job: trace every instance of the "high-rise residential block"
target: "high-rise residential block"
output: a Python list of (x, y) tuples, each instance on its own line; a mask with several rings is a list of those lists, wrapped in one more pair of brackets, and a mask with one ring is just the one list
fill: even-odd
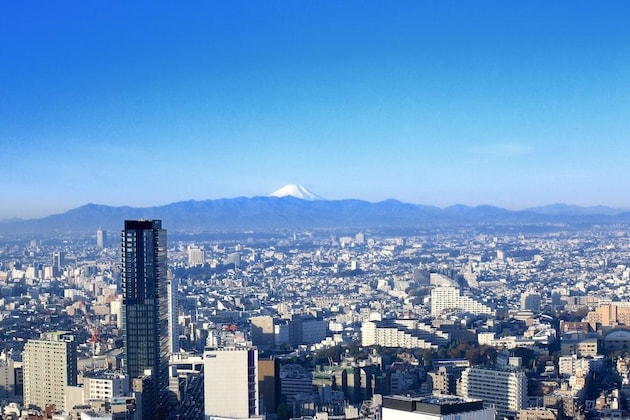
[(478, 398), (483, 399), (485, 405), (494, 407), (499, 416), (515, 416), (521, 408), (526, 408), (527, 403), (527, 377), (523, 371), (512, 369), (495, 369), (476, 367), (470, 367), (463, 371), (458, 386), (458, 395), (469, 398)]
[(451, 286), (439, 286), (432, 289), (430, 294), (431, 300), (431, 316), (439, 316), (448, 311), (453, 311), (468, 312), (474, 314), (493, 314), (494, 310), (488, 305), (478, 301), (468, 296), (462, 295), (459, 288)]
[[(124, 347), (123, 360), (125, 373), (130, 379), (146, 377), (146, 373), (150, 369), (152, 380), (153, 390), (143, 387), (144, 400), (155, 401), (165, 405), (168, 395), (168, 297), (166, 233), (160, 220), (126, 220), (121, 236), (122, 250), (122, 289), (123, 295), (122, 310)], [(144, 418), (155, 418), (159, 411), (157, 405), (154, 412), (143, 411)]]
[(25, 345), (23, 359), (24, 400), (25, 406), (34, 406), (44, 410), (47, 405), (54, 404), (56, 409), (63, 410), (71, 409), (73, 407), (65, 407), (65, 401), (66, 387), (77, 385), (77, 363), (76, 344), (73, 336), (63, 332), (42, 333), (40, 339), (28, 341)]

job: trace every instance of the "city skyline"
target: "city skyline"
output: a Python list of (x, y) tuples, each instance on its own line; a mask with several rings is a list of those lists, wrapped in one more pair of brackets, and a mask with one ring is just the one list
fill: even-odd
[(630, 5), (623, 2), (516, 2), (401, 2), (386, 4), (379, 2), (258, 3), (245, 1), (225, 3), (154, 4), (149, 2), (94, 4), (71, 2), (61, 5), (8, 3), (0, 6), (0, 31), (4, 64), (0, 70), (0, 148), (3, 191), (0, 219), (44, 217), (90, 203), (138, 207), (162, 205), (180, 201), (267, 195), (288, 183), (300, 184), (330, 200), (352, 198), (375, 202), (392, 198), (405, 202), (438, 206), (487, 204), (514, 210), (555, 203), (630, 208), (629, 183), (623, 157), (630, 153), (630, 28)]

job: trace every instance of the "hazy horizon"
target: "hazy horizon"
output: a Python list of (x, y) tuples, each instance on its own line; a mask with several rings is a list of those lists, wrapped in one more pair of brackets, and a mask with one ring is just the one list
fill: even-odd
[[(273, 197), (268, 194), (259, 194), (252, 196), (244, 196), (222, 197), (211, 199), (199, 199), (181, 200), (172, 202), (151, 204), (145, 206), (111, 205), (106, 203), (92, 202), (84, 203), (76, 207), (64, 209), (58, 212), (47, 214), (38, 215), (30, 217), (20, 217), (0, 218), (0, 221), (8, 221), (14, 219), (24, 219), (22, 220), (38, 219), (65, 213), (74, 209), (90, 205), (114, 207), (150, 208), (157, 207), (166, 206), (177, 203), (191, 201), (200, 201), (213, 200), (264, 197)], [(534, 206), (521, 208), (510, 208), (498, 206), (493, 206), (492, 204), (482, 203), (475, 205), (470, 205), (463, 203), (455, 203), (445, 206), (438, 206), (428, 203), (414, 203), (397, 200), (407, 204), (432, 206), (443, 209), (453, 206), (463, 205), (464, 206), (474, 207), (487, 205), (513, 211), (520, 211), (551, 206), (567, 206), (571, 207), (575, 206), (583, 208), (594, 207), (592, 208), (603, 207), (611, 210), (622, 211), (630, 211), (630, 208), (613, 207), (603, 205), (581, 206), (570, 203), (549, 203), (538, 206)], [(332, 200), (351, 200), (355, 199), (375, 203), (374, 201), (364, 200), (353, 197), (346, 197)], [(395, 197), (379, 201), (396, 200)], [(322, 196), (321, 200), (329, 200)]]
[(353, 0), (345, 2), (192, 2), (182, 3), (126, 2), (3, 3), (0, 7), (0, 30), (3, 64), (0, 68), (0, 177), (3, 181), (0, 219), (45, 217), (91, 203), (113, 206), (149, 207), (183, 201), (267, 195), (286, 184), (299, 184), (330, 200), (353, 198), (373, 202), (389, 199), (444, 208), (454, 204), (494, 206), (517, 210), (557, 203), (630, 209), (630, 183), (625, 156), (630, 154), (630, 2), (550, 2), (539, 1), (431, 2), (403, 1), (392, 3)]

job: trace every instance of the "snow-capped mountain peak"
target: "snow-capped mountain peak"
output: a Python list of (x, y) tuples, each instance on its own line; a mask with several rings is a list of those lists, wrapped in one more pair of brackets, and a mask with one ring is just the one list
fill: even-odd
[(300, 185), (294, 184), (289, 184), (271, 193), (270, 196), (277, 197), (283, 197), (290, 196), (301, 199), (313, 201), (314, 200), (323, 200), (322, 197), (310, 191), (304, 187)]

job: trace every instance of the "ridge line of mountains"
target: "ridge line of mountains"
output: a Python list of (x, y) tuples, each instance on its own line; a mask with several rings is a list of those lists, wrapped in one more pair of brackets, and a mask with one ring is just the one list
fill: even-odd
[(356, 199), (332, 200), (307, 200), (290, 196), (256, 196), (218, 199), (198, 201), (192, 200), (151, 207), (110, 206), (95, 204), (87, 204), (63, 213), (35, 219), (23, 220), (12, 219), (0, 221), (0, 234), (53, 233), (60, 232), (74, 233), (93, 232), (100, 227), (106, 230), (115, 231), (120, 229), (124, 219), (161, 219), (166, 230), (177, 232), (196, 232), (287, 229), (348, 228), (358, 229), (375, 228), (414, 228), (437, 225), (488, 224), (621, 224), (630, 222), (630, 210), (609, 208), (604, 206), (586, 207), (558, 204), (521, 210), (510, 210), (488, 205), (475, 206), (455, 205), (444, 208), (406, 203), (391, 199), (375, 203)]

